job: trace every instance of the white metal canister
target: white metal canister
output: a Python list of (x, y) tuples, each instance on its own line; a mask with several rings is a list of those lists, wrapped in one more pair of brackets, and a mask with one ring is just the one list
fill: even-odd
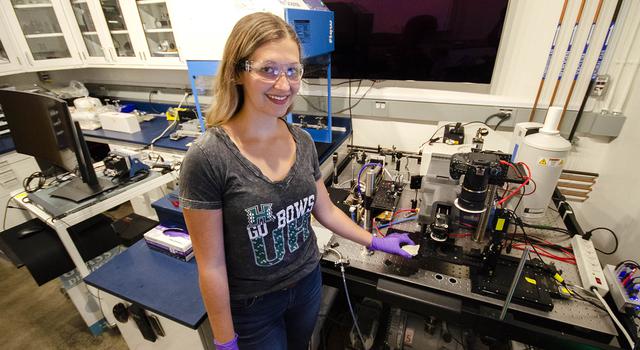
[[(531, 171), (531, 176), (535, 184), (535, 192), (530, 195), (524, 196), (517, 210), (518, 215), (530, 218), (538, 218), (544, 216), (571, 148), (571, 143), (562, 137), (557, 129), (562, 109), (558, 107), (550, 107), (543, 127), (538, 133), (526, 136), (524, 140), (524, 145), (520, 149), (516, 161), (526, 163)], [(510, 202), (510, 206), (515, 206), (518, 201), (517, 195)], [(527, 186), (528, 190), (534, 187)]]

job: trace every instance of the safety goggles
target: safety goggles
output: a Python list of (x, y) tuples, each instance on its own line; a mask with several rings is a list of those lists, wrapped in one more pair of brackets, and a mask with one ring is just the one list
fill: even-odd
[(296, 83), (301, 80), (303, 73), (303, 64), (287, 64), (283, 65), (268, 61), (260, 62), (262, 61), (257, 61), (245, 60), (242, 67), (244, 71), (253, 72), (259, 77), (268, 82), (275, 82), (283, 73), (289, 82)]

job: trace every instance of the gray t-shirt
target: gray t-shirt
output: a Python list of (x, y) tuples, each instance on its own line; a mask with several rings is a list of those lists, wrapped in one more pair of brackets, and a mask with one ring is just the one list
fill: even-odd
[(180, 197), (183, 208), (202, 209), (222, 209), (226, 262), (231, 299), (241, 299), (261, 295), (287, 287), (310, 273), (317, 265), (320, 258), (315, 235), (310, 224), (310, 217), (316, 198), (315, 181), (321, 177), (316, 149), (310, 135), (301, 129), (287, 124), (296, 144), (295, 161), (287, 176), (281, 181), (273, 182), (263, 175), (259, 168), (242, 155), (222, 127), (212, 127), (192, 144), (183, 161), (180, 176)]

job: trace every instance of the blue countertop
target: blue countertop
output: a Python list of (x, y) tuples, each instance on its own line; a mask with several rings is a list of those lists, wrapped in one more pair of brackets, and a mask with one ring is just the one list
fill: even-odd
[(4, 154), (15, 150), (15, 146), (12, 138), (10, 134), (5, 134), (0, 136), (0, 154)]
[(148, 248), (144, 240), (140, 240), (129, 248), (83, 279), (86, 283), (127, 301), (140, 305), (146, 309), (193, 329), (197, 329), (206, 318), (206, 312), (198, 286), (197, 266), (194, 259), (188, 262), (181, 261)]
[[(112, 141), (136, 144), (143, 146), (149, 145), (151, 141), (162, 133), (172, 122), (166, 120), (166, 117), (158, 115), (153, 120), (140, 123), (141, 131), (132, 134), (127, 133), (100, 129), (94, 130), (84, 130), (83, 133), (86, 137), (98, 138), (106, 142)], [(337, 127), (344, 127), (347, 131), (332, 131), (332, 137), (334, 142), (330, 144), (320, 142), (316, 142), (316, 147), (319, 157), (321, 163), (328, 159), (335, 150), (341, 143), (351, 132), (351, 126), (348, 118), (333, 118), (333, 125)], [(154, 147), (162, 148), (180, 151), (185, 151), (188, 149), (187, 144), (195, 139), (191, 137), (187, 137), (176, 141), (169, 139), (169, 134), (174, 131), (168, 131), (163, 138), (155, 142)]]
[[(165, 116), (158, 115), (153, 120), (140, 123), (141, 132), (127, 133), (102, 129), (92, 130), (83, 130), (83, 134), (87, 137), (99, 138), (107, 141), (117, 141), (142, 145), (145, 146), (149, 145), (151, 141), (162, 133), (172, 122), (167, 121)], [(187, 144), (195, 139), (191, 137), (187, 137), (176, 141), (169, 139), (169, 135), (175, 130), (171, 130), (166, 133), (164, 137), (158, 140), (153, 146), (156, 147), (184, 151), (188, 149)]]

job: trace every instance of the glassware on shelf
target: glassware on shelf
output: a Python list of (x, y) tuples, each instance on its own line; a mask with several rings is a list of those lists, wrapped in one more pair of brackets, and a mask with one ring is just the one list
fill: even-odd
[(90, 11), (87, 3), (72, 3), (73, 12), (76, 19), (79, 27), (82, 32), (94, 32), (96, 31)]
[(144, 28), (149, 50), (152, 57), (177, 57), (178, 53), (171, 27), (171, 23), (166, 3), (162, 2), (152, 3), (138, 3), (138, 12)]
[(117, 57), (134, 57), (135, 55), (127, 29), (126, 24), (118, 0), (101, 0), (100, 2), (102, 10), (108, 25)]
[(40, 60), (53, 59), (68, 58), (71, 56), (63, 36), (58, 37), (46, 37), (30, 38), (27, 43), (34, 60)]

